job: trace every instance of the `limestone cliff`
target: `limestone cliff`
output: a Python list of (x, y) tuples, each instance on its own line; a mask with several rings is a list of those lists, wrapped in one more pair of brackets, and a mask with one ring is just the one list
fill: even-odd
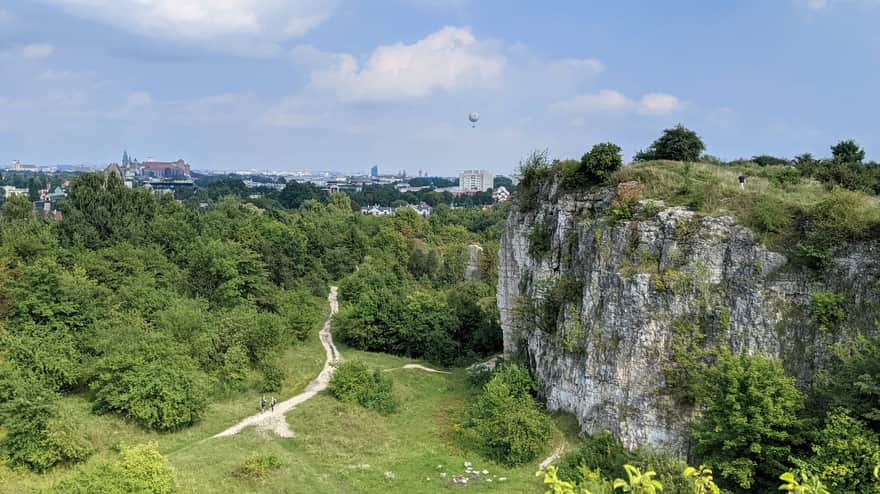
[(869, 327), (877, 317), (880, 256), (878, 245), (867, 243), (839, 247), (824, 273), (792, 269), (785, 255), (769, 250), (755, 240), (753, 233), (729, 217), (701, 217), (683, 207), (670, 208), (638, 196), (638, 190), (607, 188), (572, 194), (562, 193), (556, 180), (547, 180), (528, 209), (521, 202), (512, 209), (498, 252), (498, 301), (503, 329), (505, 353), (524, 352), (541, 386), (549, 408), (575, 413), (584, 432), (611, 431), (630, 448), (646, 443), (685, 453), (688, 425), (697, 413), (692, 405), (676, 396), (667, 382), (668, 370), (674, 367), (674, 342), (692, 337), (704, 347), (725, 345), (738, 352), (761, 352), (781, 358), (787, 370), (802, 382), (808, 381), (827, 356), (828, 345), (847, 328), (819, 331), (810, 310), (812, 294), (822, 290), (840, 294), (861, 309), (849, 315), (848, 327)]

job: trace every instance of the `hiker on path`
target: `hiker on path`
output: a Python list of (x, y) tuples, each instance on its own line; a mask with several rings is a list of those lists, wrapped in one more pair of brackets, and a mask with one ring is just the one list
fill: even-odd
[(275, 397), (274, 396), (271, 398), (270, 407), (271, 411), (274, 412), (274, 409), (277, 402), (276, 401)]
[(260, 400), (260, 411), (263, 412), (267, 403), (267, 402), (264, 395), (263, 395)]

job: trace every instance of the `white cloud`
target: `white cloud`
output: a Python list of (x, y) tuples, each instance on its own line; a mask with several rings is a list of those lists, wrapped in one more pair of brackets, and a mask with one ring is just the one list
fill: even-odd
[(651, 115), (661, 115), (671, 113), (680, 109), (682, 105), (679, 99), (673, 95), (662, 93), (650, 93), (643, 96), (640, 101), (638, 110), (640, 114)]
[(576, 81), (580, 81), (594, 78), (605, 71), (606, 67), (601, 61), (592, 58), (586, 59), (574, 59), (569, 58), (550, 63), (550, 71), (556, 76), (561, 76), (570, 78)]
[(649, 93), (644, 95), (637, 101), (616, 90), (605, 89), (595, 93), (587, 93), (579, 94), (567, 100), (554, 103), (550, 105), (551, 111), (575, 115), (592, 114), (622, 115), (634, 112), (643, 115), (661, 115), (671, 113), (681, 109), (682, 105), (679, 99), (675, 96), (663, 93)]
[(127, 108), (134, 108), (146, 106), (152, 103), (152, 98), (150, 94), (146, 92), (142, 91), (136, 91), (128, 94), (127, 99)]
[(300, 61), (319, 66), (311, 71), (310, 88), (334, 92), (340, 100), (353, 101), (409, 100), (423, 98), (439, 91), (452, 92), (466, 89), (494, 87), (499, 83), (504, 72), (506, 61), (494, 44), (478, 40), (468, 28), (445, 27), (412, 44), (399, 43), (392, 45), (379, 46), (361, 66), (352, 54), (322, 54), (313, 48), (303, 47), (295, 50), (295, 55)]
[(51, 44), (45, 43), (33, 43), (21, 47), (20, 52), (23, 57), (29, 59), (39, 59), (49, 57), (54, 52), (54, 48)]
[(605, 89), (597, 93), (579, 94), (570, 99), (552, 104), (551, 110), (565, 113), (578, 114), (592, 114), (596, 113), (615, 114), (620, 114), (628, 112), (637, 106), (636, 103), (618, 91)]
[(210, 48), (222, 50), (235, 50), (243, 53), (249, 49), (261, 54), (276, 47), (277, 42), (304, 35), (328, 19), (335, 9), (335, 0), (45, 0), (62, 7), (78, 16), (97, 20), (111, 26), (160, 41), (169, 38), (181, 41), (204, 43)]

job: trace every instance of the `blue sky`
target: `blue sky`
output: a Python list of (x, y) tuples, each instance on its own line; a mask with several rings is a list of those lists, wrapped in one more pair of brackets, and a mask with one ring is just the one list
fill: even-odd
[[(874, 159), (880, 159), (880, 107), (877, 96), (880, 83), (880, 0), (646, 1), (341, 0), (3, 0), (0, 11), (0, 163), (103, 163), (120, 159), (124, 148), (138, 158), (185, 159), (198, 169), (326, 169), (366, 172), (375, 163), (383, 172), (424, 170), (445, 176), (470, 167), (509, 173), (533, 149), (547, 149), (552, 157), (577, 157), (597, 142), (614, 141), (623, 147), (626, 159), (652, 141), (662, 129), (680, 122), (702, 134), (710, 153), (727, 159), (765, 153), (786, 156), (807, 152), (823, 156), (837, 139), (856, 138)], [(466, 123), (471, 110), (482, 115), (476, 130)]]

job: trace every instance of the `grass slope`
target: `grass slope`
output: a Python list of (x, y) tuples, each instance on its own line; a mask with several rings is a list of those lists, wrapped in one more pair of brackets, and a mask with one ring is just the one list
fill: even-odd
[[(449, 492), (451, 475), (464, 473), (464, 461), (471, 461), (475, 468), (488, 470), (493, 481), (469, 486), (467, 492), (533, 493), (541, 491), (540, 482), (533, 476), (539, 462), (513, 469), (505, 468), (484, 460), (474, 453), (460, 450), (453, 439), (453, 417), (464, 404), (468, 394), (465, 370), (457, 369), (450, 375), (432, 374), (417, 370), (398, 370), (390, 373), (401, 407), (397, 414), (386, 417), (359, 407), (341, 403), (324, 393), (305, 403), (288, 415), (288, 422), (296, 437), (288, 439), (262, 437), (251, 429), (238, 436), (198, 444), (171, 454), (169, 459), (178, 469), (179, 484), (183, 493), (261, 492), (266, 493), (419, 493)], [(284, 466), (263, 482), (242, 481), (230, 475), (231, 471), (253, 453), (277, 455)], [(362, 352), (340, 347), (345, 358), (365, 361), (369, 366), (384, 369), (396, 368), (413, 361), (388, 355)], [(570, 433), (573, 421), (561, 417), (557, 422)], [(557, 431), (556, 440), (562, 442), (563, 431)], [(447, 478), (440, 477), (440, 472), (447, 472)]]
[[(465, 369), (454, 369), (451, 374), (433, 374), (418, 370), (397, 370), (390, 372), (401, 407), (397, 414), (385, 417), (357, 406), (341, 403), (324, 393), (301, 405), (287, 416), (294, 438), (264, 437), (251, 428), (236, 436), (219, 439), (206, 439), (254, 412), (258, 408), (259, 393), (248, 392), (211, 405), (203, 420), (193, 427), (177, 433), (160, 434), (148, 432), (113, 415), (88, 417), (97, 453), (89, 461), (116, 456), (116, 447), (155, 440), (177, 472), (179, 493), (419, 493), (449, 492), (451, 476), (464, 472), (463, 463), (469, 461), (480, 470), (487, 469), (494, 481), (468, 486), (466, 492), (533, 493), (542, 491), (541, 482), (533, 476), (539, 461), (514, 469), (505, 468), (484, 460), (474, 453), (460, 450), (453, 437), (453, 420), (469, 396)], [(276, 396), (280, 401), (299, 392), (322, 369), (324, 353), (315, 333), (305, 343), (289, 349), (285, 356), (287, 375), (283, 393)], [(72, 468), (58, 468), (44, 476), (0, 467), (0, 493), (25, 493), (45, 489), (72, 473)], [(263, 481), (242, 480), (232, 475), (233, 470), (254, 454), (275, 455), (283, 465)], [(398, 368), (412, 360), (339, 347), (345, 358), (362, 360), (372, 367), (384, 369)], [(545, 455), (577, 433), (577, 425), (571, 417), (558, 417), (553, 443), (546, 445)], [(75, 413), (89, 414), (89, 403), (83, 398), (67, 398)]]

